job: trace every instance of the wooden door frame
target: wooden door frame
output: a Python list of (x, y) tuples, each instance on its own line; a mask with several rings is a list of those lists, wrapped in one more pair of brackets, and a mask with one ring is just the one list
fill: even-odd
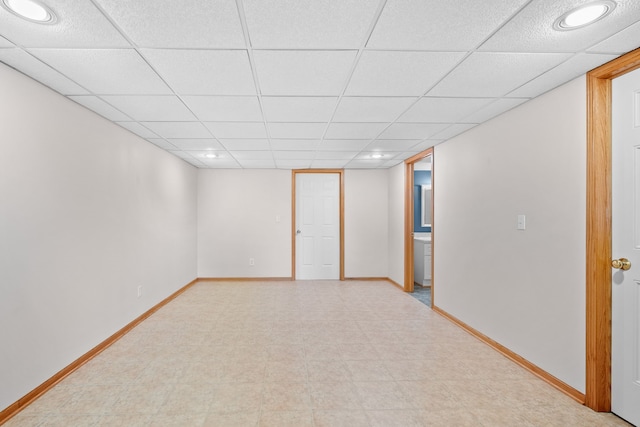
[(339, 280), (345, 281), (344, 268), (344, 169), (292, 169), (292, 217), (291, 218), (292, 262), (291, 266), (292, 270), (291, 278), (296, 281), (296, 174), (339, 174), (339, 180), (339, 241)]
[[(404, 269), (405, 267), (403, 288), (405, 292), (414, 292), (414, 241), (413, 237), (414, 217), (414, 194), (413, 190), (414, 182), (414, 164), (430, 155), (432, 156), (431, 185), (432, 190), (431, 194), (432, 202), (435, 190), (434, 181), (434, 164), (433, 147), (432, 147), (405, 160), (405, 216), (404, 221), (405, 225), (404, 230)], [(431, 203), (431, 219), (432, 223), (431, 230), (432, 241), (431, 246), (431, 290), (432, 294), (431, 303), (433, 308), (434, 277), (433, 272), (434, 242), (434, 228), (433, 203)]]
[(612, 163), (611, 151), (612, 139), (612, 80), (640, 67), (640, 49), (637, 49), (587, 73), (587, 169), (586, 264), (586, 382), (585, 405), (596, 411), (611, 411), (611, 322), (612, 310), (611, 287), (611, 237), (612, 231), (611, 202), (611, 185)]

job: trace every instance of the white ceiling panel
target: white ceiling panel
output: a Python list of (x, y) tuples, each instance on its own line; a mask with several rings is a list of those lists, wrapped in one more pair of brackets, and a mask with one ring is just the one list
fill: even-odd
[(315, 156), (314, 152), (306, 151), (273, 151), (273, 156), (276, 161), (283, 160), (312, 160)]
[(196, 121), (196, 117), (189, 111), (177, 96), (155, 96), (143, 95), (139, 96), (111, 95), (101, 97), (102, 99), (137, 121)]
[(211, 134), (203, 124), (199, 122), (170, 122), (167, 121), (163, 122), (139, 122), (153, 131), (163, 138), (211, 138)]
[(0, 6), (0, 31), (5, 38), (22, 47), (73, 48), (110, 48), (129, 47), (128, 42), (100, 11), (89, 1), (65, 0), (45, 0), (45, 4), (58, 16), (55, 25), (39, 25), (24, 20), (9, 12), (4, 8)]
[(311, 168), (318, 169), (340, 169), (344, 167), (350, 160), (330, 160), (314, 159), (311, 164)]
[(556, 19), (580, 5), (586, 3), (582, 0), (534, 0), (487, 41), (479, 50), (485, 51), (524, 52), (578, 52), (583, 50), (638, 21), (640, 17), (640, 3), (636, 0), (616, 0), (617, 6), (609, 16), (584, 28), (567, 31), (557, 31), (552, 27)]
[(274, 160), (270, 159), (261, 160), (243, 159), (237, 159), (238, 163), (244, 168), (249, 169), (274, 169), (276, 166)]
[(349, 162), (345, 167), (351, 169), (376, 169), (382, 166), (385, 162), (385, 160), (379, 159), (356, 159)]
[(132, 121), (132, 118), (123, 113), (96, 96), (70, 96), (69, 98), (81, 105), (86, 107), (111, 121)]
[(147, 128), (143, 126), (137, 122), (114, 122), (124, 128), (136, 134), (141, 137), (146, 139), (153, 138), (158, 138), (159, 136)]
[(354, 61), (357, 51), (253, 51), (261, 94), (266, 95), (282, 95), (337, 96), (342, 93)]
[(253, 96), (183, 96), (182, 99), (198, 118), (203, 121), (262, 121), (263, 119), (259, 101), (257, 97)]
[(242, 159), (263, 160), (268, 159), (272, 159), (275, 157), (271, 151), (253, 151), (230, 151), (229, 153), (235, 158), (239, 160)]
[(468, 123), (461, 123), (459, 124), (455, 124), (438, 133), (433, 136), (435, 138), (444, 140), (449, 139), (461, 134), (474, 127), (478, 124)]
[(325, 128), (326, 130), (327, 123), (268, 123), (269, 133), (272, 138), (285, 139), (318, 139), (322, 138)]
[(318, 147), (318, 151), (360, 151), (370, 143), (369, 139), (362, 140), (354, 139), (344, 140), (340, 139), (330, 140), (324, 139)]
[(229, 151), (250, 150), (269, 150), (271, 147), (268, 139), (221, 139), (220, 141), (223, 146)]
[(241, 168), (240, 164), (236, 160), (232, 158), (217, 158), (215, 159), (202, 159), (201, 161), (205, 166), (206, 168), (223, 169), (237, 169)]
[(276, 167), (280, 169), (306, 169), (310, 167), (311, 163), (311, 159), (296, 160), (280, 159), (276, 161)]
[(136, 51), (128, 49), (33, 49), (30, 52), (82, 86), (96, 94), (171, 94), (170, 90), (158, 76), (139, 55)]
[(437, 123), (450, 122), (455, 122), (487, 105), (495, 99), (491, 98), (448, 98), (426, 97), (421, 99), (399, 118), (398, 122), (433, 122)]
[(365, 51), (360, 58), (345, 94), (349, 96), (421, 96), (434, 85), (464, 57), (464, 53), (401, 52), (397, 51)]
[(528, 0), (468, 0), (460, 1), (424, 0), (388, 0), (366, 47), (381, 49), (403, 49), (453, 51), (471, 50), (476, 47), (483, 41), (500, 25), (522, 6)]
[(164, 139), (160, 138), (148, 138), (147, 141), (153, 144), (162, 149), (170, 151), (176, 151), (180, 149)]
[(504, 98), (496, 101), (476, 112), (464, 118), (464, 121), (470, 123), (482, 123), (491, 119), (529, 100), (528, 98)]
[(320, 143), (320, 140), (304, 139), (271, 139), (271, 149), (278, 151), (290, 151), (311, 150), (315, 150)]
[(409, 157), (414, 154), (416, 154), (434, 146), (442, 142), (442, 140), (434, 139), (428, 139), (417, 144), (410, 149), (408, 153), (407, 157)]
[(14, 47), (14, 44), (10, 42), (3, 37), (0, 36), (0, 48), (7, 48)]
[(348, 151), (323, 151), (316, 153), (315, 160), (350, 160), (359, 154), (358, 152)]
[(253, 138), (266, 138), (267, 135), (264, 123), (246, 122), (205, 122), (206, 125), (217, 139), (232, 139), (236, 138), (240, 139)]
[(388, 125), (388, 123), (331, 123), (324, 138), (331, 139), (373, 139), (381, 133)]
[(615, 58), (617, 55), (587, 54), (578, 54), (572, 58), (508, 94), (509, 97), (535, 97), (552, 89), (587, 72), (603, 63), (607, 62)]
[(263, 96), (261, 101), (267, 121), (280, 122), (328, 122), (331, 118), (338, 99), (337, 97), (281, 97)]
[(339, 1), (299, 0), (269, 1), (259, 0), (243, 0), (247, 24), (253, 48), (300, 49), (320, 49), (347, 48), (356, 49), (363, 44), (376, 12), (380, 0), (343, 0)]
[(589, 52), (622, 54), (640, 47), (640, 22), (637, 22), (618, 33), (595, 45), (589, 49)]
[(179, 150), (188, 151), (211, 150), (221, 150), (225, 148), (216, 140), (214, 139), (191, 139), (193, 138), (178, 139), (172, 138), (172, 139), (167, 140)]
[(395, 166), (403, 162), (403, 160), (397, 159), (392, 159), (387, 161), (386, 161), (379, 167), (382, 168), (390, 168)]
[(255, 95), (256, 91), (247, 51), (243, 50), (186, 50), (164, 49), (140, 49), (143, 55), (178, 95)]
[(418, 139), (420, 140), (428, 138), (439, 132), (448, 126), (448, 124), (428, 123), (394, 123), (380, 135), (380, 139)]
[(336, 122), (392, 122), (413, 103), (419, 98), (413, 97), (343, 97), (340, 102), (333, 119)]
[(64, 95), (75, 95), (88, 94), (89, 92), (77, 84), (49, 66), (34, 57), (23, 50), (15, 48), (16, 49), (0, 49), (0, 61), (18, 70), (24, 74), (34, 79), (56, 91)]
[(429, 92), (429, 96), (478, 97), (500, 97), (541, 74), (558, 65), (572, 55), (565, 54), (517, 53), (475, 53), (470, 56), (433, 89)]
[(365, 147), (368, 152), (374, 150), (383, 151), (402, 151), (410, 149), (421, 141), (420, 139), (408, 139), (406, 140), (375, 140)]
[(245, 48), (245, 43), (235, 0), (182, 0), (178, 3), (171, 0), (139, 0), (122, 2), (122, 0), (96, 0), (135, 44), (141, 47), (168, 48)]

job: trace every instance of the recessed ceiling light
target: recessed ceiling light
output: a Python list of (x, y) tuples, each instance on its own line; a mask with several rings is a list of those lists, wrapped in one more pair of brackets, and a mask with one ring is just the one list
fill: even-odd
[(215, 158), (218, 156), (214, 153), (208, 153), (203, 156), (206, 158), (211, 158), (209, 159)]
[(564, 14), (553, 23), (554, 29), (564, 31), (578, 29), (600, 20), (609, 14), (615, 9), (616, 5), (615, 1), (606, 0), (602, 0), (583, 5)]
[(2, 0), (1, 4), (10, 12), (19, 17), (36, 23), (49, 24), (54, 24), (57, 20), (56, 16), (54, 13), (49, 7), (35, 0)]
[(374, 153), (370, 155), (371, 158), (376, 159), (380, 159), (384, 157), (384, 154), (380, 153)]

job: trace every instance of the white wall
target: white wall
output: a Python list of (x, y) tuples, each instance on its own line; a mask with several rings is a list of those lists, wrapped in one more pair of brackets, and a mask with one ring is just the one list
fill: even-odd
[[(233, 169), (203, 170), (198, 173), (198, 277), (291, 277), (291, 170), (254, 170)], [(255, 266), (249, 266), (249, 258), (254, 258)], [(281, 220), (276, 223), (276, 216)]]
[(369, 170), (354, 169), (345, 171), (345, 278), (374, 277), (387, 277), (388, 273), (388, 171), (381, 169)]
[[(582, 77), (506, 113), (456, 138), (435, 147), (435, 218), (434, 267), (435, 305), (449, 313), (580, 391), (585, 390), (585, 306), (586, 82)], [(517, 214), (526, 214), (526, 231), (516, 231)]]
[(388, 240), (389, 262), (388, 277), (399, 285), (404, 286), (404, 217), (405, 173), (406, 167), (404, 162), (392, 168), (388, 169), (389, 193), (388, 191), (389, 209)]
[[(0, 326), (0, 411), (10, 405), (169, 295), (196, 278), (196, 170), (191, 166), (0, 63)], [(137, 297), (137, 286), (143, 286), (143, 296)]]

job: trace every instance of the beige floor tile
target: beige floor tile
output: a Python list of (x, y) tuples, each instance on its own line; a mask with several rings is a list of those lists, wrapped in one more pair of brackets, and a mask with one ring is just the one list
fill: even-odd
[(369, 427), (368, 419), (364, 411), (327, 410), (314, 410), (313, 414), (315, 427)]
[(223, 383), (215, 386), (211, 392), (211, 402), (209, 409), (209, 413), (219, 413), (256, 412), (260, 411), (262, 405), (263, 387), (263, 383), (249, 383), (245, 384)]
[(387, 369), (385, 363), (381, 361), (370, 361), (366, 360), (364, 361), (346, 361), (345, 363), (351, 374), (352, 381), (390, 381), (394, 379)]
[(265, 381), (270, 382), (295, 382), (306, 381), (307, 377), (306, 363), (303, 361), (268, 361), (265, 366)]
[(260, 418), (260, 411), (254, 412), (246, 412), (224, 413), (209, 413), (204, 422), (203, 427), (253, 427), (257, 426)]
[(407, 409), (414, 408), (410, 399), (405, 394), (396, 382), (392, 381), (384, 381), (382, 382), (356, 382), (354, 383), (359, 395), (363, 408), (368, 410), (397, 409)]
[(324, 382), (322, 383), (314, 383), (310, 384), (310, 393), (312, 406), (316, 409), (336, 410), (340, 409), (343, 410), (347, 409), (356, 410), (362, 408), (361, 400), (356, 387), (352, 382)]
[(297, 411), (311, 409), (311, 399), (309, 385), (304, 382), (294, 383), (276, 382), (274, 383), (265, 383), (263, 388), (262, 407), (263, 411)]
[(281, 411), (275, 412), (263, 411), (260, 418), (259, 427), (314, 427), (313, 415), (311, 411)]
[(308, 381), (313, 382), (327, 382), (348, 381), (352, 380), (351, 373), (344, 362), (340, 360), (312, 360), (306, 362), (308, 377)]

